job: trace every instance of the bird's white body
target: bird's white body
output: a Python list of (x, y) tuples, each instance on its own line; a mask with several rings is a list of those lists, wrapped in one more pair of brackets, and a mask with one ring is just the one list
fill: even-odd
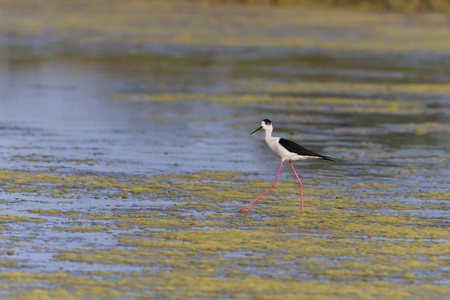
[(306, 159), (311, 158), (306, 156), (300, 155), (296, 153), (290, 152), (285, 148), (281, 146), (279, 142), (280, 138), (281, 137), (271, 137), (271, 131), (267, 130), (266, 131), (265, 141), (272, 153), (276, 156), (280, 158), (284, 161), (291, 161), (302, 160)]
[(261, 127), (265, 130), (265, 141), (272, 153), (276, 156), (280, 158), (284, 161), (292, 161), (309, 159), (314, 158), (319, 158), (321, 157), (316, 157), (309, 155), (301, 155), (297, 153), (288, 151), (287, 149), (280, 144), (280, 137), (272, 137), (273, 127), (271, 123), (266, 125), (264, 121), (261, 123)]

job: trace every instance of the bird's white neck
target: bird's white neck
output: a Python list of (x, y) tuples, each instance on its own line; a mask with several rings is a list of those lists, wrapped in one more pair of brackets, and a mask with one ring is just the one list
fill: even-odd
[(265, 129), (265, 138), (266, 142), (269, 142), (272, 136), (273, 127), (271, 126)]

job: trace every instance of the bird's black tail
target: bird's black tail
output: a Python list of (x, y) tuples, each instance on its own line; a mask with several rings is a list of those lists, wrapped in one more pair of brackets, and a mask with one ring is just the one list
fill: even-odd
[(325, 160), (336, 162), (336, 159), (328, 156), (322, 155), (320, 155), (321, 158)]

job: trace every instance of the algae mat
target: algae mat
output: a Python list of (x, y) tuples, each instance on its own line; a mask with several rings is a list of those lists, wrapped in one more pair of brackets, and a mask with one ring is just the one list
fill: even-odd
[(282, 47), (293, 48), (402, 53), (439, 53), (445, 55), (450, 53), (448, 18), (446, 14), (437, 12), (417, 14), (386, 12), (358, 12), (339, 9), (310, 9), (299, 6), (295, 7), (276, 7), (269, 5), (212, 5), (198, 1), (152, 1), (132, 0), (125, 3), (119, 0), (107, 1), (93, 1), (80, 0), (63, 2), (54, 0), (32, 1), (23, 1), (19, 4), (10, 0), (2, 0), (0, 14), (0, 31), (3, 35), (2, 42), (21, 44), (30, 43), (35, 46), (78, 47), (90, 49), (93, 45), (97, 48), (108, 49), (127, 47), (134, 51), (147, 48), (159, 48), (159, 45), (208, 46), (222, 47), (226, 46), (239, 47)]
[(4, 256), (2, 260), (2, 289), (5, 297), (34, 298), (46, 297), (75, 298), (220, 298), (224, 297), (243, 298), (323, 298), (348, 297), (352, 298), (399, 297), (438, 298), (448, 294), (449, 234), (445, 219), (420, 217), (413, 212), (440, 208), (433, 204), (411, 205), (389, 201), (389, 192), (372, 201), (358, 200), (359, 192), (339, 189), (338, 185), (325, 190), (319, 182), (307, 181), (306, 193), (307, 213), (302, 216), (301, 208), (295, 199), (296, 185), (293, 180), (285, 179), (274, 195), (244, 215), (233, 211), (263, 188), (249, 174), (234, 171), (202, 171), (183, 175), (133, 176), (92, 174), (56, 175), (46, 171), (1, 170), (2, 181), (8, 181), (10, 185), (2, 187), (11, 195), (29, 195), (28, 199), (4, 200), (4, 205), (18, 207), (17, 214), (1, 214)]
[[(445, 299), (450, 296), (449, 217), (450, 66), (448, 56), (448, 20), (441, 14), (368, 13), (247, 6), (194, 4), (181, 2), (117, 1), (50, 1), (34, 2), (0, 1), (0, 188), (2, 205), (0, 209), (0, 296), (9, 299), (301, 299)], [(275, 123), (275, 134), (293, 139), (311, 149), (338, 158), (338, 162), (295, 163), (304, 184), (305, 214), (301, 214), (297, 183), (289, 168), (282, 169), (278, 186), (243, 213), (235, 212), (272, 184), (279, 162), (265, 146), (261, 135), (248, 136), (267, 117)]]

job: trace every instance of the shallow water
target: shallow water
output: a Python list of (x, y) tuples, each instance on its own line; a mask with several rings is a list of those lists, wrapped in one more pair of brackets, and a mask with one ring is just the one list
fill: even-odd
[[(365, 296), (367, 282), (381, 285), (368, 292), (371, 297), (445, 295), (448, 284), (448, 242), (450, 155), (450, 78), (449, 57), (441, 52), (381, 51), (327, 47), (297, 47), (237, 44), (201, 45), (189, 42), (177, 44), (151, 43), (139, 46), (79, 43), (63, 44), (57, 39), (47, 47), (26, 35), (20, 43), (6, 34), (0, 52), (0, 171), (3, 203), (0, 214), (3, 242), (1, 246), (5, 257), (0, 263), (5, 295), (11, 297), (65, 296), (66, 291), (76, 298), (136, 298), (136, 293), (151, 298), (206, 298), (229, 297), (246, 298), (299, 296), (308, 284), (332, 290), (344, 283), (350, 292), (320, 292), (303, 296), (344, 297)], [(297, 187), (290, 169), (284, 165), (278, 186), (243, 214), (235, 211), (273, 183), (280, 161), (269, 152), (261, 134), (249, 135), (265, 117), (273, 120), (276, 134), (293, 140), (312, 150), (337, 158), (337, 162), (318, 161), (294, 163), (304, 185), (306, 215), (299, 214)], [(244, 292), (236, 280), (244, 280), (250, 288)], [(13, 282), (20, 275), (26, 288)], [(216, 277), (224, 282), (208, 282)]]
[[(431, 191), (446, 191), (449, 176), (448, 153), (450, 130), (448, 119), (450, 104), (447, 93), (424, 92), (420, 93), (384, 90), (360, 91), (357, 84), (392, 84), (392, 77), (396, 77), (396, 84), (427, 81), (431, 84), (449, 79), (444, 61), (435, 61), (435, 71), (443, 77), (433, 81), (433, 76), (417, 79), (411, 74), (420, 73), (418, 60), (424, 58), (404, 57), (401, 65), (390, 57), (333, 53), (326, 54), (304, 53), (290, 53), (270, 49), (250, 59), (245, 49), (228, 54), (226, 49), (209, 49), (205, 56), (180, 49), (176, 56), (150, 52), (145, 54), (121, 56), (114, 54), (103, 57), (72, 55), (59, 53), (45, 58), (31, 52), (24, 58), (17, 59), (11, 51), (3, 52), (0, 77), (2, 84), (2, 154), (1, 167), (10, 169), (66, 168), (72, 172), (93, 171), (148, 175), (174, 172), (194, 172), (204, 169), (263, 173), (271, 180), (279, 162), (266, 148), (260, 135), (249, 135), (263, 117), (272, 119), (275, 127), (274, 135), (286, 136), (314, 150), (337, 158), (339, 163), (319, 162), (296, 163), (305, 177), (317, 176), (325, 181), (347, 179), (350, 185), (360, 182), (402, 183), (401, 191), (407, 191), (412, 185)], [(233, 98), (243, 94), (250, 98), (249, 103), (231, 105), (217, 101), (208, 101), (211, 95)], [(172, 101), (141, 101), (140, 95), (168, 94)], [(326, 90), (330, 82), (335, 86), (341, 84), (346, 91)], [(268, 102), (258, 103), (259, 95), (270, 98)], [(194, 100), (185, 101), (182, 97), (194, 94)], [(296, 84), (306, 85), (296, 91)], [(402, 175), (405, 167), (412, 171)], [(308, 90), (308, 82), (312, 82), (312, 89)], [(317, 167), (323, 170), (319, 175), (316, 171)]]

